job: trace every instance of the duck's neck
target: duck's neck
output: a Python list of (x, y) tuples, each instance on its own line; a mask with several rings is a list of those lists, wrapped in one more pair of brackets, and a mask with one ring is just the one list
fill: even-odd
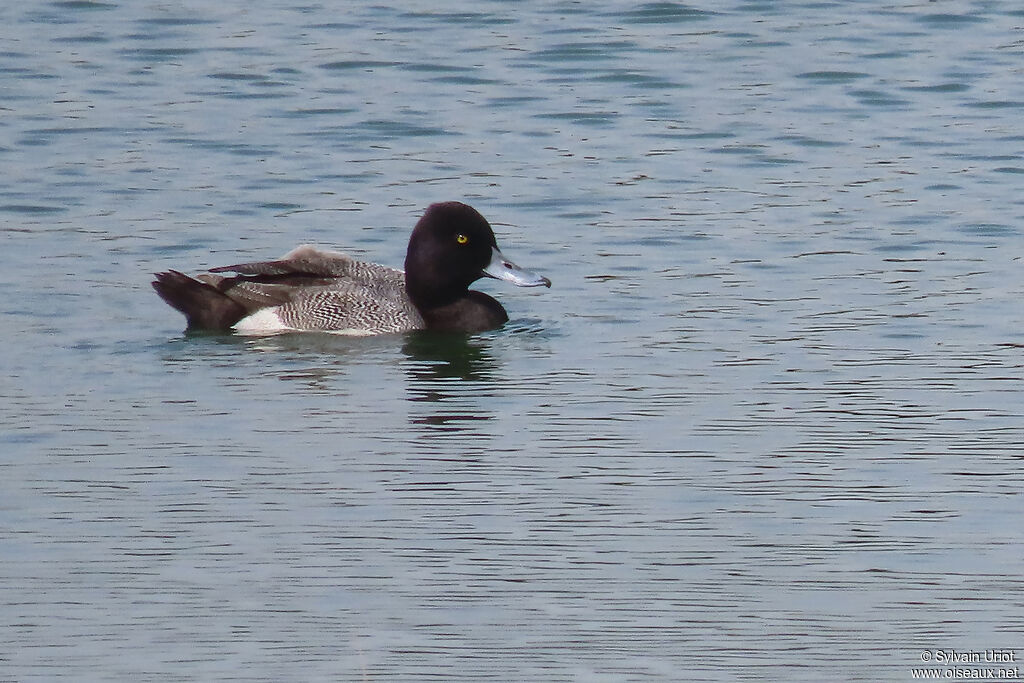
[(405, 286), (407, 295), (414, 305), (421, 311), (447, 306), (456, 302), (465, 295), (467, 290), (465, 286), (457, 287), (450, 286), (444, 287), (437, 287), (438, 280), (431, 277), (430, 273), (424, 274), (415, 272), (411, 273), (407, 270)]
[(428, 329), (452, 331), (477, 332), (494, 329), (504, 324), (508, 319), (507, 313), (500, 303), (486, 294), (477, 291), (469, 290), (456, 300), (442, 305), (424, 308), (416, 304)]

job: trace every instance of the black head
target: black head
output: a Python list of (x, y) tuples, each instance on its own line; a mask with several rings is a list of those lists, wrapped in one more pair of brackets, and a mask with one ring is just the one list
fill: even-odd
[(469, 285), (484, 275), (508, 281), (518, 286), (550, 286), (550, 280), (522, 269), (504, 257), (498, 248), (492, 229), (482, 215), (470, 206), (457, 202), (431, 204), (416, 225), (410, 238), (405, 264), (406, 289), (410, 299), (423, 316), (429, 328), (468, 331), (479, 331), (496, 328), (509, 319), (502, 305), (486, 294), (468, 290)]
[(446, 305), (465, 295), (470, 284), (484, 276), (484, 269), (491, 261), (496, 242), (492, 229), (484, 217), (470, 206), (456, 201), (432, 204), (415, 226), (409, 242), (405, 264), (407, 290), (412, 301), (421, 309)]

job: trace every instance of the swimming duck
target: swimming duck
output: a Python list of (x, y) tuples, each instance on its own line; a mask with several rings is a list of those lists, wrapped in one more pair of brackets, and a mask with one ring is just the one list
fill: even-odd
[(550, 280), (521, 268), (505, 258), (499, 250), (491, 226), (476, 209), (457, 201), (431, 204), (414, 228), (407, 248), (405, 271), (357, 260), (345, 254), (302, 245), (277, 260), (246, 263), (209, 269), (209, 273), (194, 278), (173, 270), (156, 274), (152, 286), (163, 300), (186, 316), (189, 330), (233, 331), (243, 334), (270, 334), (292, 331), (315, 331), (353, 335), (398, 333), (418, 329), (476, 332), (498, 328), (509, 319), (501, 303), (484, 293), (467, 289), (471, 283), (487, 275), (522, 287), (551, 286)]

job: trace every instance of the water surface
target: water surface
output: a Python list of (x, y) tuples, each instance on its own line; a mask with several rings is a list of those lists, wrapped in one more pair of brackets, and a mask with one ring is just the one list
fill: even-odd
[[(7, 680), (562, 680), (909, 680), (924, 651), (1022, 647), (1024, 392), (1022, 381), (1021, 181), (1024, 165), (1021, 11), (1012, 2), (872, 3), (435, 3), (436, 10), (231, 1), (211, 4), (44, 2), (0, 9), (0, 218), (3, 333), (0, 337), (0, 678)], [(544, 293), (481, 282), (512, 314), (504, 329), (471, 337), (422, 334), (356, 340), (315, 335), (252, 339), (182, 334), (183, 320), (150, 291), (150, 273), (172, 267), (187, 271), (277, 255), (308, 241), (400, 266), (411, 226), (431, 201), (469, 201), (491, 220), (507, 255), (554, 280)]]

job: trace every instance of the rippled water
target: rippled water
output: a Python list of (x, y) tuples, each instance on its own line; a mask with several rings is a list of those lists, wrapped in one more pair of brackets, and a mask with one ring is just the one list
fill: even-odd
[[(909, 680), (924, 651), (1023, 647), (1024, 383), (1022, 379), (1021, 177), (1024, 172), (1024, 11), (1012, 2), (440, 3), (433, 9), (230, 1), (215, 3), (39, 2), (0, 8), (0, 212), (3, 333), (0, 344), (0, 680)], [(182, 319), (150, 291), (150, 272), (172, 267), (188, 271), (274, 255), (310, 241), (400, 266), (411, 225), (431, 201), (467, 200), (492, 220), (506, 254), (555, 281), (544, 293), (482, 283), (512, 314), (505, 329), (471, 337), (419, 334), (369, 339), (184, 337)]]

